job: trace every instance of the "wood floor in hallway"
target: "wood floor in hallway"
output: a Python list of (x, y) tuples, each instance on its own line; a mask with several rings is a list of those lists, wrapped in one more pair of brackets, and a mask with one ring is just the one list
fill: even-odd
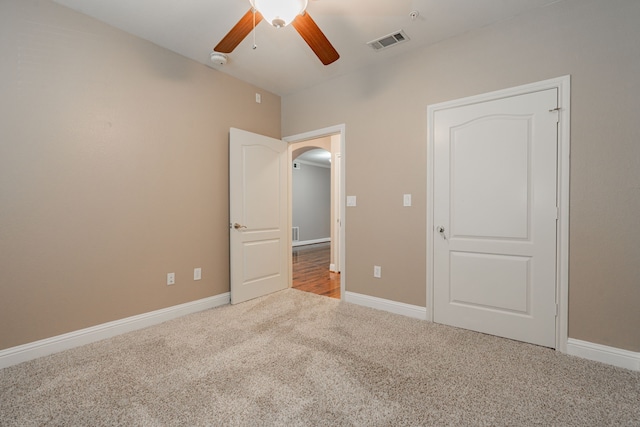
[(330, 243), (322, 243), (316, 244), (293, 247), (292, 253), (293, 261), (293, 288), (317, 294), (339, 299), (340, 297), (340, 274), (336, 273), (330, 272), (329, 268), (330, 262)]

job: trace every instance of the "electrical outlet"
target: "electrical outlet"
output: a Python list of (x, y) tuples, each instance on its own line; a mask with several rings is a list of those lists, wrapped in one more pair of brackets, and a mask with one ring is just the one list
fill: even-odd
[(175, 273), (167, 273), (167, 285), (174, 285), (175, 283)]
[(374, 278), (381, 278), (381, 266), (374, 266), (374, 274), (373, 272)]
[(194, 281), (201, 280), (201, 268), (194, 268), (193, 279)]

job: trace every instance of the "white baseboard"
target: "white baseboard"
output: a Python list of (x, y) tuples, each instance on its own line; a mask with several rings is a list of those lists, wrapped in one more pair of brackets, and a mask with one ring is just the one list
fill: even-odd
[(427, 314), (426, 307), (417, 306), (385, 299), (370, 296), (351, 292), (345, 292), (344, 301), (351, 303), (385, 311), (406, 316), (423, 320), (427, 320)]
[(40, 357), (94, 342), (128, 332), (154, 325), (189, 314), (228, 304), (230, 300), (229, 292), (222, 294), (154, 311), (102, 324), (11, 348), (0, 350), (0, 369)]
[(567, 342), (567, 354), (627, 369), (636, 371), (640, 371), (640, 352), (634, 352), (575, 339), (569, 338)]
[[(640, 353), (569, 338), (567, 342), (567, 354), (635, 371), (640, 371)], [(425, 307), (416, 306), (356, 293), (350, 292), (345, 292), (344, 301), (351, 303), (423, 320), (427, 320), (427, 311)]]
[(331, 238), (330, 237), (328, 238), (323, 238), (310, 240), (300, 241), (293, 241), (292, 244), (293, 247), (307, 245), (320, 243), (331, 242)]
[[(90, 343), (157, 324), (189, 314), (224, 305), (229, 304), (230, 300), (230, 293), (224, 293), (219, 295), (122, 319), (3, 350), (0, 350), (0, 369), (15, 365), (30, 360)], [(635, 371), (640, 371), (640, 353), (569, 338), (567, 342), (567, 354)], [(425, 307), (412, 305), (351, 292), (345, 292), (344, 301), (355, 304), (423, 320), (427, 320), (427, 312)]]

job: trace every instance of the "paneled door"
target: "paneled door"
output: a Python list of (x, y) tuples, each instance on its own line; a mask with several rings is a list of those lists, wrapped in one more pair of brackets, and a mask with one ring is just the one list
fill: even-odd
[(229, 235), (230, 239), (230, 281), (231, 303), (235, 304), (287, 288), (289, 284), (288, 256), (289, 252), (287, 226), (287, 144), (283, 141), (233, 128), (230, 131), (229, 149), (230, 213)]
[(434, 168), (433, 315), (436, 322), (549, 347), (556, 346), (556, 230), (557, 212), (557, 149), (558, 103), (557, 89), (553, 88), (520, 95), (439, 110), (434, 113)]

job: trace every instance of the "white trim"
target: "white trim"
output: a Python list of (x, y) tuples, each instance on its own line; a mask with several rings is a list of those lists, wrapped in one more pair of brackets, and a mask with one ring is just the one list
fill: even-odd
[(7, 349), (0, 351), (0, 369), (14, 365), (40, 357), (77, 347), (125, 333), (162, 323), (179, 317), (224, 305), (229, 304), (231, 295), (227, 292), (219, 295), (198, 300), (114, 321), (60, 335)]
[[(339, 261), (341, 273), (340, 280), (341, 296), (341, 300), (345, 299), (346, 279), (346, 263), (345, 259), (346, 253), (345, 247), (346, 223), (345, 197), (346, 191), (346, 124), (340, 124), (282, 138), (290, 145), (289, 157), (291, 153), (291, 144), (338, 134), (340, 135), (340, 153), (341, 159), (339, 167), (340, 183), (340, 195), (339, 204), (340, 218)], [(291, 200), (289, 200), (289, 217), (291, 214)], [(289, 170), (289, 179), (291, 182), (291, 167)], [(290, 230), (292, 224), (288, 224)]]
[(569, 338), (567, 344), (567, 354), (607, 364), (635, 371), (640, 371), (640, 352), (634, 352), (575, 339)]
[(434, 206), (434, 129), (433, 125), (436, 111), (466, 105), (477, 103), (555, 88), (558, 89), (559, 122), (558, 127), (558, 205), (559, 211), (557, 241), (557, 289), (556, 302), (558, 306), (558, 312), (556, 324), (556, 350), (567, 353), (568, 327), (569, 247), (569, 210), (570, 144), (570, 75), (507, 89), (427, 106), (427, 124), (428, 128), (427, 139), (427, 251), (426, 269), (427, 273), (427, 319), (433, 322), (433, 260), (434, 226), (433, 222)]
[(322, 243), (331, 242), (331, 239), (332, 238), (328, 237), (326, 238), (314, 239), (310, 240), (300, 241), (293, 241), (292, 244), (293, 247)]
[(556, 350), (567, 353), (568, 331), (569, 265), (569, 228), (570, 218), (569, 214), (570, 206), (569, 196), (570, 192), (570, 98), (571, 79), (569, 75), (554, 80), (558, 88), (559, 121), (558, 128), (558, 206), (559, 212), (557, 236), (558, 243), (557, 270), (557, 300), (558, 310), (557, 323)]
[(427, 312), (425, 307), (417, 306), (379, 298), (352, 292), (346, 292), (344, 300), (349, 303), (350, 303), (389, 312), (423, 320), (427, 320)]
[(334, 135), (339, 133), (344, 135), (345, 129), (345, 124), (341, 124), (323, 128), (316, 130), (302, 133), (282, 138), (283, 140), (289, 143), (295, 143), (320, 138), (326, 136)]

